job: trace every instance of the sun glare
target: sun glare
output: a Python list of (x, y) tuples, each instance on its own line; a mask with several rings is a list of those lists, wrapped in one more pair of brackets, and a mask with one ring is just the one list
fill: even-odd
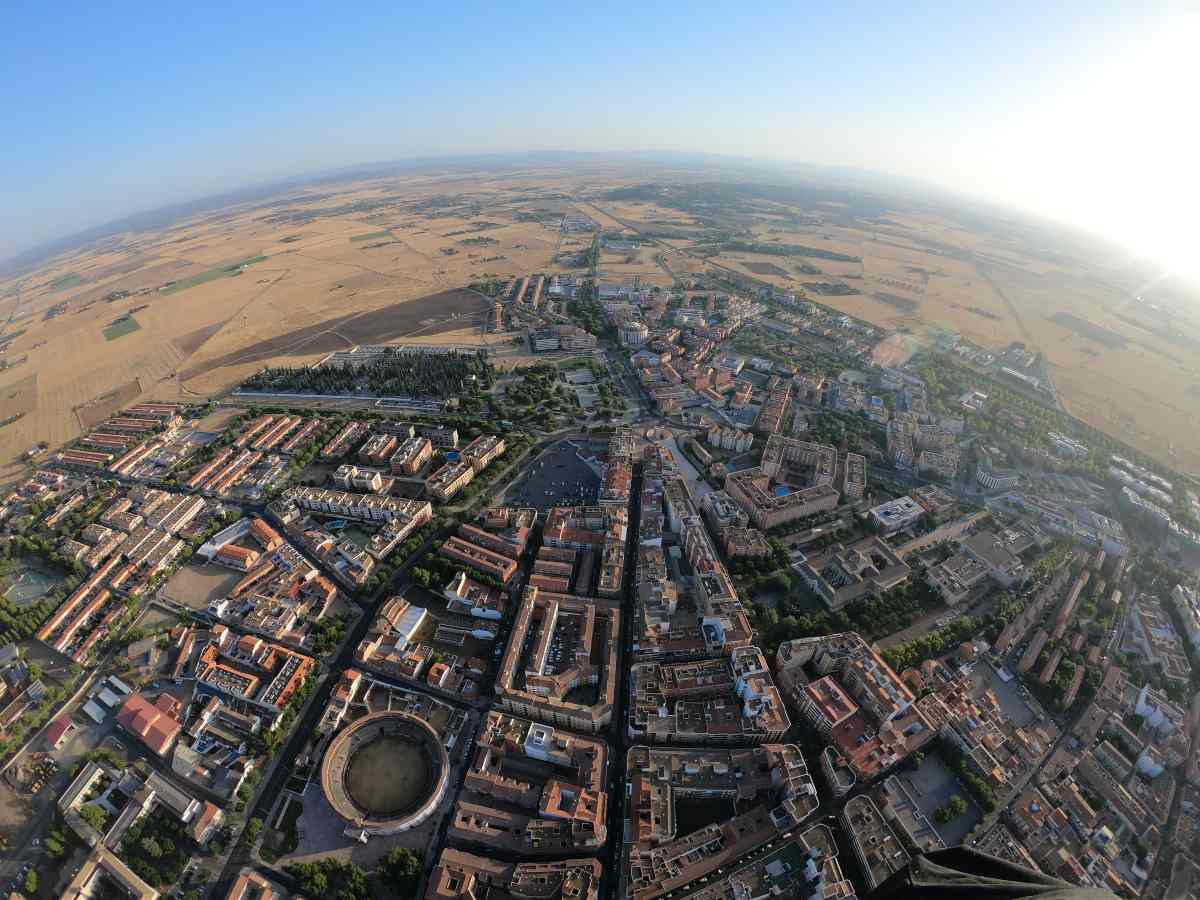
[(1148, 39), (1133, 41), (1117, 51), (1111, 60), (1098, 60), (1094, 69), (1079, 73), (1051, 95), (1045, 111), (1030, 137), (1036, 144), (1026, 158), (1030, 180), (1040, 196), (1029, 199), (1043, 208), (1052, 203), (1057, 212), (1109, 236), (1183, 274), (1200, 277), (1200, 255), (1195, 251), (1194, 218), (1200, 199), (1200, 179), (1196, 167), (1200, 154), (1200, 127), (1193, 111), (1200, 72), (1195, 53), (1200, 43), (1200, 17), (1180, 19)]

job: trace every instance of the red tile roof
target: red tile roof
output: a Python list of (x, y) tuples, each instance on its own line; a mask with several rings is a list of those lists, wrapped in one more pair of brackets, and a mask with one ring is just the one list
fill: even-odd
[[(165, 754), (181, 730), (181, 724), (158, 705), (150, 703), (145, 697), (139, 694), (133, 694), (128, 697), (117, 714), (117, 721), (126, 730), (140, 738), (147, 747), (159, 755)], [(173, 699), (168, 697), (169, 703), (177, 703)], [(164, 695), (160, 695), (160, 703)]]

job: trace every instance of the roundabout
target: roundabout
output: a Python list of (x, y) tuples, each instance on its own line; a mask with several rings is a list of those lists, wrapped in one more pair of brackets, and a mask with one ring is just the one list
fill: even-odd
[(321, 764), (321, 783), (326, 798), (336, 813), (347, 821), (347, 833), (364, 841), (367, 836), (399, 833), (419, 825), (435, 810), (445, 794), (450, 772), (449, 757), (438, 736), (425, 721), (404, 713), (392, 711), (373, 714), (353, 722), (330, 742)]

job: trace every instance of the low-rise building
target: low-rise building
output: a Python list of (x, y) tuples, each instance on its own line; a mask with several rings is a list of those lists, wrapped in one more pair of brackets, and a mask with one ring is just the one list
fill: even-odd
[(474, 581), (463, 571), (459, 571), (442, 592), (447, 600), (447, 607), (450, 611), (469, 615), (477, 618), (498, 621), (502, 618), (506, 607), (504, 596), (500, 591)]
[(505, 584), (516, 574), (518, 567), (516, 560), (462, 539), (457, 536), (452, 536), (443, 543), (438, 552), (443, 556), (496, 578), (501, 584)]
[(920, 520), (925, 513), (925, 508), (909, 496), (903, 496), (874, 507), (869, 511), (869, 517), (876, 530), (883, 534), (890, 534), (911, 526)]
[(877, 537), (871, 536), (848, 546), (840, 543), (810, 554), (801, 554), (794, 566), (800, 576), (811, 589), (818, 594), (830, 610), (839, 610), (851, 602), (885, 593), (906, 581), (911, 570), (889, 545)]
[(540, 862), (505, 863), (449, 848), (443, 848), (428, 880), (425, 900), (474, 900), (485, 897), (543, 898), (558, 897), (574, 900), (599, 900), (602, 865), (597, 858), (585, 858)]

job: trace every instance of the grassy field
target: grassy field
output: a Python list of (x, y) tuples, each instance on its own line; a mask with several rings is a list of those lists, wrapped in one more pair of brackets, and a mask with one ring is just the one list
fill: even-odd
[(83, 284), (85, 280), (75, 273), (69, 272), (56, 278), (47, 285), (48, 289), (52, 292), (57, 292), (69, 289)]
[(174, 294), (222, 278), (236, 277), (242, 274), (243, 268), (265, 260), (267, 256), (257, 255), (226, 265), (215, 267), (199, 274), (179, 280), (162, 289), (161, 293), (165, 295)]
[(103, 329), (103, 333), (105, 340), (110, 341), (116, 340), (141, 329), (141, 327), (134, 317), (127, 315), (108, 326)]
[(352, 236), (348, 239), (352, 242), (359, 242), (376, 239), (386, 238), (392, 236), (390, 230), (384, 230), (365, 234), (361, 234)]

